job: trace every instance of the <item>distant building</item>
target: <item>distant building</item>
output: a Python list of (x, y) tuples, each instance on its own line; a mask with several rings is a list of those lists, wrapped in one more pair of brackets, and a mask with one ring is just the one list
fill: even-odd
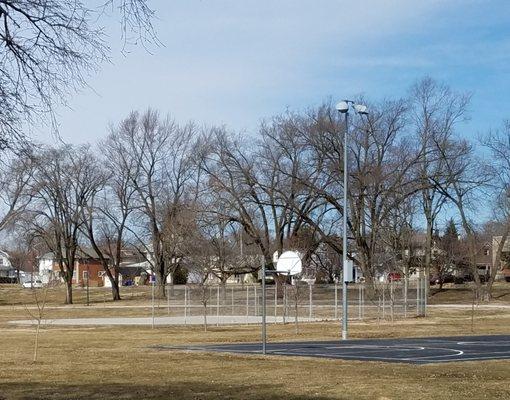
[(483, 275), (488, 276), (490, 275), (494, 264), (493, 248), (492, 244), (489, 242), (483, 243), (477, 253), (476, 258), (477, 269), (479, 275)]
[[(80, 249), (77, 250), (73, 276), (72, 280), (72, 284), (79, 286), (86, 286), (88, 277), (88, 286), (104, 286), (104, 279), (105, 271), (97, 253), (91, 249)], [(62, 280), (61, 273), (58, 260), (52, 252), (48, 252), (39, 258), (39, 274), (41, 281), (45, 284), (52, 281), (58, 280)]]
[(0, 250), (0, 283), (11, 283), (15, 282), (17, 276), (16, 271), (12, 266), (8, 253)]
[(502, 253), (501, 256), (500, 265), (496, 265), (497, 250), (502, 240), (502, 236), (494, 236), (492, 239), (492, 265), (498, 269), (497, 273), (496, 278), (502, 280), (510, 281), (510, 240), (507, 239), (503, 245)]

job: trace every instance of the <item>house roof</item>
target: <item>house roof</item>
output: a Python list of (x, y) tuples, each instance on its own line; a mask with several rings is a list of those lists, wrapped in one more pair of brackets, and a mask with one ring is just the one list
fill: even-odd
[[(76, 252), (76, 258), (79, 259), (99, 259), (99, 257), (97, 253), (94, 249), (90, 248), (83, 248), (79, 247)], [(54, 260), (55, 258), (54, 252), (48, 252), (38, 258), (41, 259)], [(105, 255), (104, 254), (104, 258), (109, 259), (109, 257)]]

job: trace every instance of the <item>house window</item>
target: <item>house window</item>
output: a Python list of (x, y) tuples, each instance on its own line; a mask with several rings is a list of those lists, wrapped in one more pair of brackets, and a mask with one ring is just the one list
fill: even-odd
[(489, 249), (485, 249), (484, 253), (485, 255), (489, 255)]
[(88, 277), (88, 271), (83, 271), (83, 279), (87, 279)]

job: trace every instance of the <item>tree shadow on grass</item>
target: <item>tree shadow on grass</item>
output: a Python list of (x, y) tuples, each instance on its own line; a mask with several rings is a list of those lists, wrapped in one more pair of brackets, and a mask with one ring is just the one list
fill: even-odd
[[(309, 390), (301, 394), (289, 393), (276, 383), (248, 383), (244, 385), (209, 382), (172, 382), (170, 377), (154, 377), (154, 385), (145, 385), (114, 383), (73, 385), (30, 382), (23, 383), (19, 382), (9, 382), (0, 384), (0, 400), (27, 400), (38, 399), (59, 400), (88, 399), (86, 400), (103, 399), (138, 400), (145, 399), (192, 400), (212, 399), (273, 400), (306, 400), (311, 398), (321, 400), (330, 400), (334, 397), (324, 396)], [(303, 377), (297, 377), (297, 385), (303, 382)], [(352, 397), (335, 397), (335, 399), (347, 399)], [(268, 374), (269, 382), (271, 374)]]

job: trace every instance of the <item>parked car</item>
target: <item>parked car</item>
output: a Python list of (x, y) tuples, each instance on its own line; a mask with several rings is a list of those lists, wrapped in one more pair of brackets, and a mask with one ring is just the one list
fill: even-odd
[(43, 284), (41, 280), (37, 280), (33, 281), (27, 281), (22, 283), (23, 288), (42, 288), (43, 286)]

